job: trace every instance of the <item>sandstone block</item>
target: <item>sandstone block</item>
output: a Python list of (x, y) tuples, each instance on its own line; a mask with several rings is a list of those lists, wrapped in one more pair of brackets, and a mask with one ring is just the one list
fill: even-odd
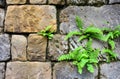
[(0, 27), (3, 27), (3, 24), (5, 15), (5, 11), (2, 9), (0, 9)]
[(0, 61), (5, 61), (9, 59), (10, 57), (10, 44), (9, 35), (7, 34), (0, 34)]
[(8, 63), (7, 64), (6, 75), (6, 79), (51, 79), (51, 64), (48, 62), (43, 63), (41, 62), (10, 62)]
[(83, 74), (79, 74), (77, 71), (76, 67), (71, 64), (71, 63), (66, 62), (62, 63), (63, 62), (59, 63), (55, 64), (55, 65), (53, 69), (53, 79), (97, 79), (98, 77), (97, 78), (98, 74), (98, 69), (96, 68), (94, 73), (90, 73), (85, 69), (83, 70)]
[(47, 0), (30, 0), (30, 3), (33, 4), (46, 4)]
[(5, 63), (0, 63), (0, 79), (4, 79), (5, 71)]
[(36, 34), (30, 34), (28, 38), (28, 43), (27, 54), (28, 60), (34, 60), (45, 61), (46, 57), (46, 50), (47, 42), (47, 38), (44, 37)]
[(51, 31), (56, 31), (56, 10), (54, 6), (44, 5), (21, 5), (19, 6), (15, 5), (13, 6), (8, 6), (7, 11), (7, 12), (5, 20), (5, 32), (15, 32), (19, 33), (23, 32), (21, 33), (25, 32), (24, 33), (28, 32), (26, 33), (31, 32), (36, 32), (40, 31), (44, 29), (49, 25), (53, 26), (51, 27)]
[(59, 4), (64, 5), (65, 4), (65, 0), (49, 0), (49, 4)]
[(57, 60), (59, 56), (68, 52), (68, 42), (64, 40), (66, 38), (64, 37), (66, 36), (57, 34), (55, 35), (54, 35), (53, 39), (50, 40), (49, 43), (48, 47), (49, 51), (48, 49), (49, 55), (49, 57), (53, 60)]
[(120, 79), (120, 62), (114, 62), (112, 63), (106, 64), (102, 64), (100, 67), (100, 79)]
[(27, 40), (25, 36), (21, 35), (12, 35), (12, 40), (11, 41), (12, 45), (11, 48), (12, 60), (26, 60), (26, 52)]
[(25, 4), (26, 2), (26, 0), (6, 0), (7, 4)]

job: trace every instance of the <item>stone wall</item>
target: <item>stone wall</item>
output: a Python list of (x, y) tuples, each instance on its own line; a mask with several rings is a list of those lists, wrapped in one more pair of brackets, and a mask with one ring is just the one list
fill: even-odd
[[(116, 48), (115, 50), (118, 54), (118, 60), (110, 63), (108, 64), (104, 62), (101, 62), (95, 70), (94, 74), (89, 73), (86, 69), (84, 69), (83, 74), (80, 75), (77, 71), (76, 67), (71, 64), (71, 62), (59, 62), (58, 63), (57, 58), (61, 55), (68, 52), (71, 48), (72, 50), (76, 47), (81, 44), (74, 41), (78, 38), (74, 37), (67, 41), (64, 40), (66, 34), (71, 31), (76, 30), (75, 17), (77, 15), (81, 17), (85, 23), (85, 26), (92, 24), (101, 28), (102, 27), (104, 27), (115, 28), (113, 27), (120, 24), (120, 0), (0, 0), (0, 79), (120, 79), (120, 60), (119, 62), (120, 56), (120, 39), (116, 39)], [(52, 31), (56, 32), (52, 40), (48, 40), (45, 37), (35, 34), (39, 31), (43, 29), (48, 25), (52, 25), (51, 31)], [(96, 47), (101, 47), (103, 48), (106, 47), (102, 44), (97, 43), (99, 42), (95, 42), (93, 46)]]

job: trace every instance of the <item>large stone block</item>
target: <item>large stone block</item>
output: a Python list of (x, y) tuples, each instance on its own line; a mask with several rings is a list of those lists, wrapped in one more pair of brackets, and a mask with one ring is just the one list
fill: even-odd
[(5, 32), (15, 32), (19, 33), (24, 32), (37, 32), (44, 29), (49, 25), (53, 26), (51, 27), (51, 31), (56, 31), (56, 8), (54, 6), (44, 5), (21, 5), (19, 6), (15, 5), (13, 6), (8, 6), (7, 11), (6, 17), (5, 20)]
[(65, 0), (49, 0), (49, 2), (48, 0), (49, 4), (59, 4), (64, 5), (65, 4)]
[(44, 37), (36, 34), (30, 34), (28, 38), (28, 42), (27, 55), (28, 60), (34, 60), (45, 61), (46, 57), (46, 50), (47, 42), (47, 38)]
[(26, 2), (26, 0), (6, 0), (7, 4), (25, 4)]
[(4, 79), (5, 71), (5, 63), (0, 63), (0, 79)]
[(51, 63), (47, 62), (42, 62), (44, 63), (40, 62), (11, 62), (7, 63), (6, 75), (6, 79), (51, 79)]
[(77, 71), (76, 67), (71, 64), (71, 63), (66, 62), (62, 63), (63, 62), (55, 64), (54, 68), (53, 69), (53, 79), (98, 79), (98, 69), (96, 68), (94, 73), (90, 73), (85, 69), (84, 69), (82, 74), (79, 74)]
[(104, 64), (100, 65), (100, 79), (120, 79), (120, 62), (112, 62), (114, 63)]
[(2, 9), (0, 9), (0, 27), (3, 27), (3, 24), (5, 15), (5, 11)]
[(22, 35), (12, 35), (12, 37), (11, 44), (12, 44), (11, 48), (12, 60), (26, 60), (26, 53), (27, 41), (26, 37)]
[(30, 3), (33, 4), (46, 4), (47, 0), (30, 0)]
[(60, 32), (63, 34), (65, 34), (71, 31), (77, 30), (78, 28), (76, 27), (75, 20), (75, 16), (77, 16), (81, 17), (81, 18), (84, 22), (84, 27), (86, 27), (92, 24), (93, 24), (98, 27), (101, 28), (106, 27), (113, 28), (118, 25), (120, 24), (120, 14), (119, 16), (120, 12), (120, 5), (116, 5), (118, 4), (114, 5), (105, 5), (101, 7), (97, 7), (83, 6), (85, 7), (79, 6), (81, 7), (75, 6), (70, 6), (61, 11), (60, 16), (60, 23), (61, 21), (60, 28)]
[(68, 52), (68, 43), (69, 42), (65, 41), (65, 37), (66, 36), (57, 34), (55, 35), (54, 35), (53, 39), (50, 40), (49, 43), (48, 47), (49, 51), (48, 49), (49, 54), (49, 58), (51, 58), (51, 60), (57, 60), (59, 56)]
[(10, 42), (9, 35), (7, 34), (0, 34), (0, 61), (5, 61), (9, 59), (10, 59)]
[(120, 3), (120, 0), (109, 0), (109, 2), (110, 4), (115, 3)]
[(5, 0), (0, 0), (0, 7), (4, 7), (5, 5)]

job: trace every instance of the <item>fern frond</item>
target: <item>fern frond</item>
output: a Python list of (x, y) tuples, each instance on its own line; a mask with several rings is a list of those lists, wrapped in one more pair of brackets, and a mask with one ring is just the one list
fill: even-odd
[(87, 68), (89, 72), (93, 73), (94, 72), (94, 68), (92, 64), (87, 64)]
[(112, 50), (116, 49), (115, 48), (115, 42), (113, 40), (109, 40), (108, 42)]
[(79, 16), (76, 16), (76, 24), (80, 31), (83, 29), (83, 22)]

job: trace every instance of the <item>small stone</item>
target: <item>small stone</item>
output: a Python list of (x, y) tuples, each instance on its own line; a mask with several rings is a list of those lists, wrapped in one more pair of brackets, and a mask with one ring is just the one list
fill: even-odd
[(6, 75), (5, 79), (51, 79), (51, 63), (47, 62), (8, 62), (7, 64)]
[(57, 26), (56, 19), (56, 8), (54, 6), (46, 5), (21, 5), (19, 6), (15, 5), (13, 6), (8, 6), (7, 11), (6, 17), (5, 20), (5, 30), (3, 31), (8, 32), (14, 32), (19, 33), (23, 32), (21, 33), (25, 32), (24, 33), (28, 32), (26, 33), (33, 32), (38, 32), (44, 29), (48, 26), (50, 25), (51, 27), (52, 25), (51, 30), (52, 31), (56, 31)]
[(114, 63), (104, 64), (100, 65), (100, 79), (120, 79), (120, 62), (112, 62)]
[(88, 3), (89, 4), (105, 4), (106, 0), (89, 0)]
[(30, 3), (33, 4), (46, 4), (47, 0), (30, 0)]
[(4, 7), (5, 5), (5, 0), (0, 0), (0, 7)]
[(0, 9), (0, 27), (3, 27), (4, 17), (5, 17), (5, 13), (4, 9)]
[(86, 0), (67, 0), (67, 3), (70, 4), (85, 4), (86, 2)]
[(12, 45), (11, 48), (12, 60), (26, 60), (26, 52), (27, 40), (25, 36), (19, 35), (12, 35), (12, 40), (11, 41)]
[(47, 38), (44, 37), (36, 34), (30, 34), (28, 38), (28, 43), (27, 54), (28, 60), (32, 60), (45, 61), (46, 57), (46, 50), (47, 42)]
[(120, 0), (109, 0), (109, 4), (116, 3), (120, 3)]
[(10, 44), (9, 35), (7, 34), (0, 34), (0, 61), (8, 61), (6, 60), (10, 59)]
[(64, 5), (65, 4), (65, 0), (49, 0), (49, 4), (59, 4)]
[(64, 62), (59, 63), (55, 64), (55, 65), (53, 69), (53, 79), (97, 79), (98, 77), (97, 78), (98, 74), (98, 69), (96, 68), (94, 73), (90, 73), (85, 69), (84, 69), (82, 74), (79, 74), (76, 67), (71, 64), (73, 63)]
[(49, 43), (48, 47), (49, 51), (48, 49), (49, 54), (49, 58), (51, 58), (51, 60), (58, 60), (58, 58), (59, 56), (68, 52), (68, 43), (69, 42), (65, 41), (65, 37), (66, 36), (57, 34), (55, 35), (54, 35), (53, 39), (50, 40)]
[(26, 0), (6, 0), (7, 4), (25, 4), (26, 2)]
[(5, 63), (0, 63), (0, 79), (4, 79), (5, 71)]

